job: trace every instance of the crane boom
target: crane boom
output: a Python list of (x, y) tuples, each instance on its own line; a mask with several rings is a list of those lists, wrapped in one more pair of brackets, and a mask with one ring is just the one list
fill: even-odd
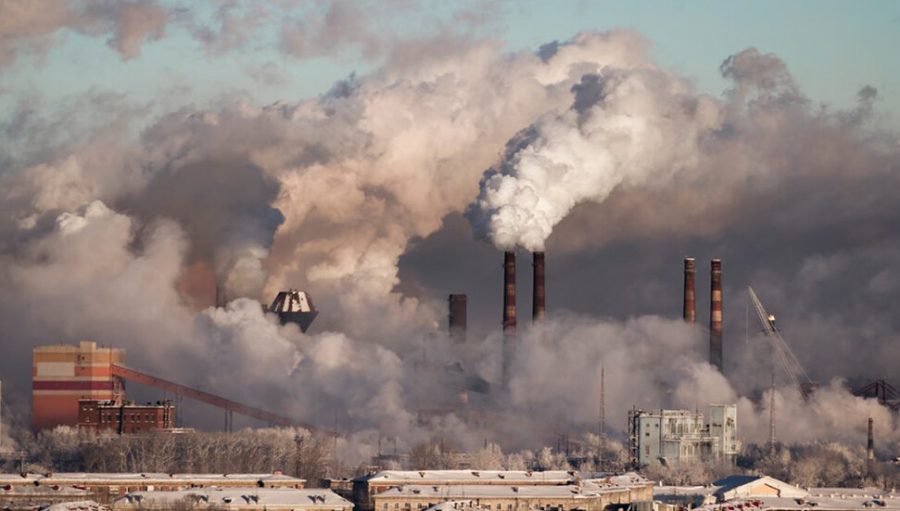
[(767, 312), (752, 287), (748, 287), (748, 292), (755, 311), (759, 319), (764, 333), (769, 341), (775, 355), (787, 375), (791, 380), (793, 384), (800, 386), (806, 385), (811, 386), (813, 383), (804, 369), (776, 327), (774, 316)]

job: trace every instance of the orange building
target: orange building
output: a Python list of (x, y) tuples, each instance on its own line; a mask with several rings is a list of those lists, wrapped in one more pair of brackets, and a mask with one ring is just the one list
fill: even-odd
[(175, 407), (169, 402), (158, 402), (154, 404), (140, 405), (128, 402), (80, 400), (78, 425), (79, 429), (90, 429), (116, 432), (122, 434), (171, 429), (175, 427)]
[(122, 364), (124, 360), (124, 350), (113, 348), (98, 348), (95, 342), (82, 341), (79, 346), (65, 345), (57, 345), (36, 347), (33, 352), (33, 372), (32, 427), (35, 431), (60, 425), (76, 426), (79, 421), (79, 401), (83, 399), (106, 401), (121, 399), (123, 394), (121, 383), (111, 373), (111, 364)]

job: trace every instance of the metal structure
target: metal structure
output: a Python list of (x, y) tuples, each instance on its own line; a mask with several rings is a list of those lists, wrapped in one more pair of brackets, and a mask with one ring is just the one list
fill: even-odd
[(538, 322), (544, 319), (545, 313), (545, 252), (533, 252), (533, 305), (532, 318), (534, 323)]
[(791, 382), (805, 391), (814, 387), (814, 384), (805, 371), (775, 325), (775, 316), (766, 311), (752, 287), (747, 287), (751, 303), (761, 324), (763, 331), (770, 343), (774, 357), (778, 362)]
[(872, 417), (869, 417), (867, 423), (867, 450), (866, 465), (867, 477), (871, 479), (875, 474), (875, 464), (874, 441), (874, 422)]
[[(169, 392), (218, 407), (229, 413), (233, 412), (277, 426), (296, 426), (316, 430), (311, 426), (291, 418), (246, 405), (206, 392), (195, 389), (144, 373), (121, 365), (113, 364), (110, 369), (113, 376)], [(226, 424), (231, 421), (226, 419)]]
[(896, 410), (900, 410), (900, 392), (884, 379), (878, 379), (864, 386), (854, 390), (853, 395), (860, 397), (877, 399), (879, 403), (892, 409)]
[(723, 372), (723, 305), (722, 282), (722, 261), (714, 258), (711, 262), (711, 283), (710, 306), (710, 321), (709, 328), (710, 332), (709, 347), (709, 354), (710, 364), (714, 366), (721, 372)]
[(708, 419), (705, 423), (703, 413), (686, 410), (659, 410), (649, 411), (633, 409), (629, 411), (628, 422), (629, 443), (632, 466), (639, 467), (657, 461), (664, 463), (688, 460), (725, 460), (733, 462), (740, 449), (740, 443), (737, 439), (737, 405), (715, 405), (710, 405)]
[(684, 321), (692, 324), (696, 321), (695, 298), (695, 276), (696, 270), (695, 263), (695, 259), (691, 257), (684, 257), (684, 286), (683, 309), (683, 317)]
[(277, 314), (282, 323), (294, 323), (298, 325), (304, 333), (306, 332), (318, 313), (308, 293), (293, 289), (286, 291), (282, 291), (278, 293), (272, 303), (268, 308), (268, 311)]

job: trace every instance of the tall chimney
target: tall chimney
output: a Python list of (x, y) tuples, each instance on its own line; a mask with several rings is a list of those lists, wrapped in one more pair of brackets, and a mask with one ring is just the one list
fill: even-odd
[(711, 285), (710, 308), (710, 341), (709, 350), (710, 363), (717, 368), (721, 373), (723, 370), (723, 310), (722, 305), (723, 301), (722, 288), (722, 263), (720, 259), (713, 259), (711, 262)]
[(466, 341), (467, 329), (467, 294), (450, 294), (448, 298), (448, 329), (451, 337), (455, 343), (463, 343)]
[(533, 322), (538, 322), (543, 320), (545, 315), (545, 252), (533, 252)]
[(504, 255), (504, 289), (503, 312), (503, 350), (502, 371), (504, 385), (508, 380), (508, 365), (511, 361), (516, 338), (516, 270), (515, 251), (506, 251)]
[(684, 321), (692, 324), (696, 321), (695, 300), (695, 259), (691, 257), (685, 257), (684, 262), (684, 285), (683, 308), (683, 317)]
[(874, 448), (874, 436), (873, 417), (868, 417), (867, 440), (867, 448), (866, 467), (867, 477), (871, 480), (874, 476), (875, 461)]

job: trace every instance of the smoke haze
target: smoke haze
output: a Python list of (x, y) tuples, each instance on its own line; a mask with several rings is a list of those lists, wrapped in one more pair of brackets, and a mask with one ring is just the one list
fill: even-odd
[[(519, 448), (545, 445), (559, 432), (594, 433), (599, 415), (599, 370), (605, 367), (607, 420), (617, 432), (630, 406), (704, 408), (711, 402), (737, 402), (742, 441), (765, 442), (768, 434), (768, 403), (752, 401), (768, 383), (772, 365), (754, 323), (746, 324), (743, 288), (751, 283), (778, 318), (785, 336), (810, 374), (824, 385), (808, 401), (785, 383), (775, 392), (780, 440), (864, 441), (866, 416), (875, 417), (879, 450), (895, 449), (900, 439), (897, 420), (875, 402), (854, 398), (835, 377), (856, 381), (893, 376), (900, 358), (900, 329), (894, 305), (900, 297), (900, 203), (895, 199), (900, 167), (898, 136), (875, 120), (877, 91), (863, 87), (857, 108), (846, 112), (811, 104), (779, 58), (750, 48), (726, 58), (720, 69), (730, 88), (718, 97), (700, 94), (688, 80), (652, 62), (645, 39), (631, 31), (584, 33), (533, 52), (506, 53), (496, 41), (460, 37), (415, 47), (362, 30), (353, 44), (377, 49), (387, 58), (371, 72), (341, 81), (320, 97), (259, 104), (249, 99), (224, 101), (218, 109), (198, 110), (189, 104), (146, 121), (146, 110), (115, 98), (85, 98), (82, 108), (92, 112), (99, 102), (110, 111), (88, 119), (79, 133), (59, 132), (37, 112), (2, 127), (6, 145), (18, 147), (0, 160), (0, 307), (4, 389), (23, 412), (27, 408), (30, 352), (34, 345), (90, 339), (125, 348), (129, 366), (349, 434), (344, 454), (355, 462), (371, 455), (379, 437), (398, 438), (403, 448), (439, 435), (472, 450), (488, 439)], [(503, 249), (547, 250), (548, 320), (534, 329), (522, 323), (507, 396), (499, 395), (501, 254), (477, 236)], [(709, 258), (724, 258), (726, 379), (706, 363), (707, 332), (680, 322), (681, 259), (685, 254), (698, 257), (698, 325), (704, 320)], [(321, 312), (308, 335), (263, 313), (258, 303), (289, 287), (309, 291)], [(124, 59), (138, 52), (142, 41), (161, 32), (167, 16), (136, 16), (123, 11), (105, 28)], [(469, 344), (454, 346), (445, 333), (446, 294), (469, 293)], [(0, 57), (8, 57), (67, 22), (64, 12), (11, 43), (0, 25)], [(291, 52), (318, 54), (331, 44), (322, 35), (299, 41), (288, 24), (283, 33)], [(451, 414), (462, 388), (475, 379), (491, 383), (493, 394), (470, 392), (471, 410)], [(353, 24), (355, 10), (325, 14), (314, 23)], [(520, 271), (520, 307), (527, 308), (528, 271)], [(225, 289), (229, 305), (213, 308), (213, 286)], [(230, 42), (206, 32), (213, 48), (241, 44), (241, 37)], [(222, 24), (237, 28), (238, 21), (222, 10)], [(152, 8), (153, 2), (132, 2), (127, 8)]]

